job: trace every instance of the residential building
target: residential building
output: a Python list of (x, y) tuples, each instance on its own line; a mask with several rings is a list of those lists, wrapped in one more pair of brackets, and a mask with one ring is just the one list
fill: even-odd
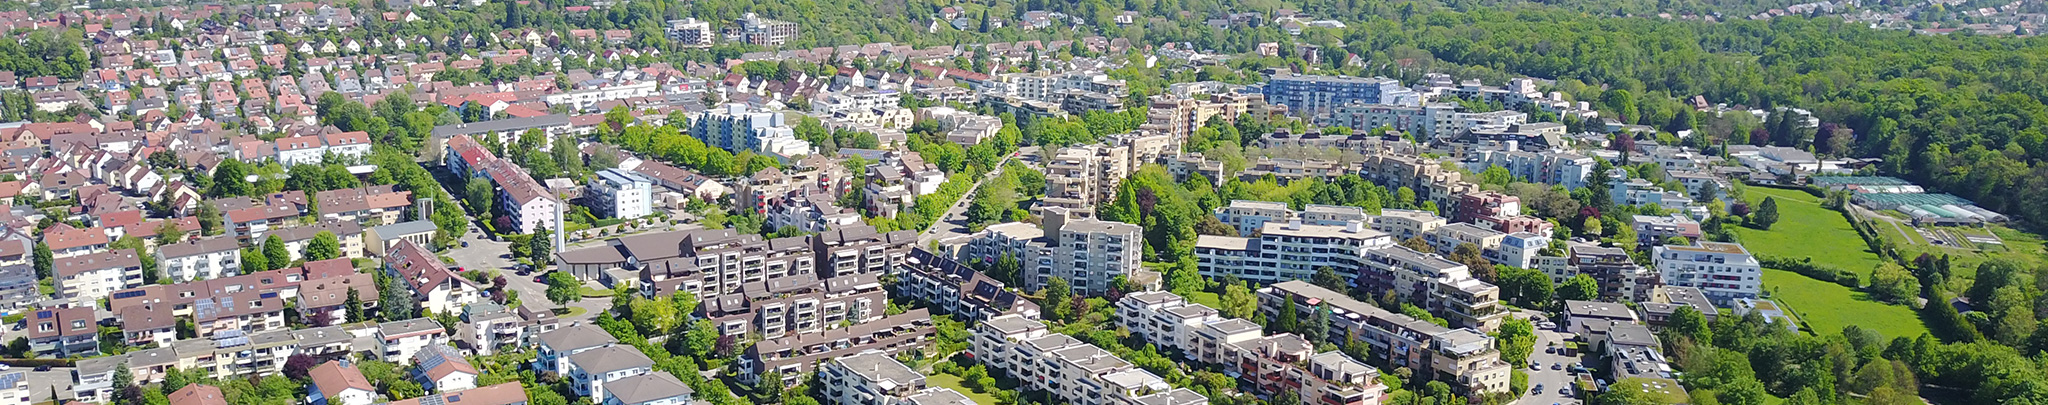
[(1096, 205), (1114, 198), (1119, 182), (1132, 172), (1132, 161), (1127, 149), (1112, 146), (1090, 145), (1061, 148), (1045, 163), (1046, 193), (1041, 203), (1047, 206), (1062, 207), (1079, 211), (1091, 211)]
[(1468, 328), (1450, 329), (1382, 309), (1353, 299), (1343, 293), (1332, 291), (1301, 281), (1287, 281), (1258, 289), (1259, 310), (1273, 320), (1285, 300), (1296, 300), (1295, 308), (1305, 317), (1325, 304), (1332, 310), (1332, 328), (1343, 332), (1331, 334), (1338, 339), (1357, 340), (1370, 346), (1376, 358), (1371, 360), (1389, 367), (1407, 367), (1423, 378), (1448, 383), (1455, 391), (1470, 394), (1499, 393), (1508, 391), (1511, 365), (1500, 359), (1492, 338), (1479, 330)]
[(28, 314), (25, 320), (31, 351), (37, 355), (63, 358), (70, 357), (88, 357), (100, 354), (97, 340), (99, 319), (92, 306), (62, 308), (43, 308)]
[(601, 398), (609, 395), (606, 389), (608, 383), (631, 377), (644, 375), (652, 372), (653, 361), (637, 349), (630, 346), (611, 345), (592, 349), (568, 356), (567, 361), (569, 368), (565, 377), (572, 381), (575, 394)]
[(796, 138), (792, 127), (787, 123), (783, 114), (779, 112), (749, 109), (746, 104), (729, 104), (722, 107), (706, 110), (693, 123), (690, 134), (710, 145), (736, 152), (751, 151), (786, 160), (809, 153), (811, 146), (808, 142)]
[(1579, 274), (1589, 275), (1599, 283), (1602, 300), (1619, 301), (1640, 301), (1646, 299), (1651, 288), (1661, 282), (1658, 274), (1636, 264), (1626, 250), (1619, 248), (1609, 248), (1587, 243), (1571, 243), (1568, 248), (1569, 256), (1564, 258), (1538, 257), (1535, 268), (1551, 276), (1553, 282), (1561, 283)]
[[(366, 273), (350, 273), (346, 275), (308, 280), (301, 283), (297, 291), (297, 311), (313, 325), (338, 325), (346, 323), (352, 317), (348, 311), (360, 309), (363, 313), (353, 314), (358, 319), (371, 319), (370, 314), (377, 311), (381, 296), (373, 275)], [(360, 308), (350, 308), (348, 304), (352, 295)], [(352, 266), (349, 258), (337, 258), (340, 264)]]
[(624, 219), (635, 219), (652, 213), (652, 183), (649, 179), (633, 172), (614, 168), (598, 171), (585, 189), (584, 196), (594, 210), (609, 218)]
[(361, 373), (352, 363), (346, 360), (333, 360), (312, 368), (308, 373), (312, 382), (308, 389), (311, 402), (316, 405), (371, 405), (374, 401), (376, 388)]
[(926, 389), (926, 379), (924, 375), (897, 361), (884, 351), (875, 350), (829, 360), (819, 371), (818, 379), (823, 386), (823, 402), (837, 404), (892, 404)]
[(1702, 235), (1700, 223), (1682, 214), (1672, 214), (1667, 216), (1633, 215), (1631, 226), (1636, 233), (1638, 243), (1645, 245), (1663, 245), (1663, 242), (1672, 238), (1684, 238), (1688, 241), (1699, 241)]
[(665, 36), (675, 44), (688, 47), (709, 47), (712, 43), (716, 33), (710, 26), (708, 22), (690, 18), (685, 19), (667, 21), (668, 25), (665, 30)]
[(1762, 276), (1760, 264), (1741, 244), (1703, 241), (1690, 246), (1665, 245), (1653, 247), (1653, 260), (1664, 285), (1697, 288), (1710, 300), (1717, 305), (1728, 305), (1733, 299), (1754, 299), (1760, 297)]
[(1311, 280), (1321, 269), (1328, 268), (1346, 279), (1358, 278), (1370, 250), (1393, 246), (1396, 242), (1386, 233), (1366, 228), (1361, 222), (1349, 222), (1344, 225), (1308, 225), (1296, 219), (1285, 222), (1269, 222), (1253, 233), (1259, 236), (1252, 238), (1201, 235), (1195, 243), (1198, 270), (1206, 277), (1219, 278), (1229, 275), (1260, 284), (1275, 283), (1290, 280)]
[(437, 321), (425, 318), (414, 319), (381, 323), (376, 327), (375, 336), (379, 341), (378, 354), (387, 361), (400, 362), (413, 358), (428, 346), (445, 346), (448, 342), (447, 330)]
[(872, 226), (857, 224), (823, 230), (812, 238), (812, 250), (816, 256), (819, 278), (826, 279), (848, 275), (867, 274), (877, 275), (889, 273), (894, 266), (905, 258), (914, 247), (917, 237), (916, 230), (900, 230), (880, 234)]
[(464, 329), (459, 331), (455, 339), (467, 349), (481, 355), (488, 355), (498, 352), (501, 347), (509, 347), (524, 346), (529, 335), (530, 324), (538, 320), (530, 320), (522, 314), (504, 306), (488, 302), (483, 302), (465, 306), (463, 314)]
[(161, 269), (170, 279), (179, 282), (207, 279), (215, 279), (230, 275), (240, 274), (240, 244), (233, 238), (219, 237), (215, 238), (195, 240), (159, 246), (154, 253)]
[(434, 344), (423, 347), (411, 359), (411, 377), (429, 392), (447, 393), (476, 388), (476, 379), (481, 373), (461, 354), (447, 344)]
[(446, 404), (483, 405), (526, 405), (528, 401), (525, 389), (520, 382), (514, 381), (452, 393), (431, 393), (419, 398), (404, 399), (387, 402), (383, 405), (425, 405)]
[[(169, 405), (227, 405), (228, 403), (223, 393), (219, 387), (202, 384), (190, 384), (168, 395)], [(6, 380), (3, 376), (0, 380)]]
[(405, 209), (411, 205), (411, 191), (398, 190), (392, 185), (378, 185), (359, 188), (330, 190), (315, 193), (315, 204), (323, 221), (333, 221), (352, 222), (359, 225), (366, 224), (389, 224), (399, 222)]
[(570, 369), (569, 356), (618, 343), (616, 339), (602, 329), (592, 324), (576, 325), (534, 335), (536, 355), (534, 369), (539, 371), (550, 372), (560, 375), (567, 375)]
[(1700, 314), (1710, 323), (1719, 317), (1719, 312), (1714, 304), (1698, 288), (1665, 285), (1659, 286), (1652, 290), (1650, 300), (1636, 303), (1641, 321), (1654, 328), (1660, 328), (1667, 325), (1672, 316), (1679, 308), (1690, 307)]
[(436, 255), (409, 241), (401, 241), (385, 259), (384, 270), (387, 274), (400, 280), (402, 284), (410, 288), (414, 298), (418, 300), (420, 309), (434, 313), (456, 313), (464, 306), (478, 302), (482, 295), (482, 286), (473, 281), (459, 275)]
[(828, 359), (843, 357), (872, 350), (878, 350), (891, 354), (923, 347), (935, 332), (928, 310), (920, 308), (873, 321), (815, 332), (795, 333), (778, 338), (761, 340), (748, 348), (739, 361), (739, 380), (745, 382), (759, 384), (773, 383), (760, 380), (771, 371), (782, 375), (784, 386), (793, 385), (816, 365)]
[(1005, 315), (983, 323), (974, 330), (969, 351), (975, 359), (982, 359), (992, 372), (998, 371), (1023, 383), (1018, 389), (1047, 392), (1057, 401), (1080, 404), (1144, 404), (1191, 405), (1208, 403), (1207, 397), (1185, 389), (1175, 389), (1159, 378), (1100, 348), (1063, 334), (1049, 333), (1043, 323), (1016, 315)]
[(1598, 181), (1592, 171), (1595, 166), (1594, 158), (1575, 154), (1556, 152), (1529, 152), (1510, 150), (1480, 150), (1468, 155), (1464, 164), (1467, 169), (1476, 172), (1481, 172), (1491, 167), (1497, 166), (1505, 168), (1513, 177), (1531, 182), (1564, 186), (1570, 191), (1586, 186), (1589, 181)]
[(1372, 217), (1369, 226), (1373, 229), (1387, 234), (1397, 240), (1405, 240), (1421, 236), (1447, 224), (1447, 220), (1427, 211), (1392, 209), (1383, 209), (1380, 215)]
[(1197, 346), (1196, 331), (1204, 325), (1224, 319), (1219, 311), (1201, 304), (1189, 302), (1177, 294), (1163, 291), (1146, 291), (1127, 294), (1115, 304), (1119, 322), (1134, 335), (1150, 343), (1169, 348), (1191, 349)]
[(1006, 288), (1004, 284), (947, 256), (933, 253), (921, 248), (915, 248), (889, 273), (897, 276), (898, 282), (892, 292), (895, 296), (923, 302), (933, 309), (967, 320), (982, 321), (1009, 314), (1019, 314), (1032, 319), (1038, 318), (1040, 311), (1038, 305)]
[(1603, 331), (1606, 326), (1619, 323), (1637, 323), (1638, 319), (1633, 311), (1624, 304), (1607, 302), (1567, 300), (1564, 304), (1565, 308), (1565, 315), (1562, 325), (1568, 330), (1574, 333), (1587, 333), (1594, 328), (1599, 328)]
[(1076, 294), (1087, 296), (1099, 295), (1109, 290), (1111, 280), (1130, 273), (1130, 280), (1156, 278), (1156, 274), (1142, 269), (1139, 262), (1142, 245), (1142, 231), (1137, 225), (1086, 218), (1071, 218), (1065, 208), (1047, 207), (1040, 226), (1034, 227), (1025, 223), (1009, 223), (993, 225), (974, 235), (962, 254), (963, 260), (978, 260), (991, 263), (1005, 255), (1019, 259), (1023, 264), (1021, 279), (1024, 291), (1037, 291), (1044, 288), (1053, 277), (1065, 278)]
[(141, 260), (133, 249), (119, 249), (81, 255), (57, 258), (51, 263), (54, 279), (55, 298), (80, 307), (96, 307), (98, 301), (119, 290), (143, 285)]
[(793, 22), (776, 20), (761, 17), (749, 11), (734, 21), (733, 26), (727, 27), (724, 33), (728, 41), (736, 42), (767, 47), (774, 47), (779, 46), (799, 35), (799, 25)]
[(647, 374), (620, 379), (607, 384), (606, 396), (600, 405), (686, 405), (696, 403), (693, 399), (694, 390), (670, 373), (657, 371)]
[(1396, 80), (1385, 78), (1368, 78), (1344, 76), (1304, 75), (1287, 73), (1270, 76), (1268, 82), (1261, 87), (1260, 91), (1269, 103), (1286, 106), (1289, 111), (1305, 116), (1312, 116), (1333, 111), (1339, 107), (1358, 101), (1373, 104), (1414, 106), (1422, 104), (1422, 95), (1402, 86)]

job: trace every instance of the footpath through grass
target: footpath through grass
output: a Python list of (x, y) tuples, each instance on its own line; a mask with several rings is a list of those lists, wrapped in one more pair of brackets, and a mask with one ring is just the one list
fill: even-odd
[(1815, 262), (1856, 273), (1867, 279), (1872, 269), (1882, 261), (1869, 247), (1840, 213), (1820, 206), (1820, 199), (1802, 191), (1759, 187), (1747, 187), (1745, 196), (1753, 210), (1767, 197), (1775, 197), (1778, 203), (1780, 220), (1768, 231), (1742, 226), (1735, 227), (1735, 231), (1744, 246), (1753, 254), (1793, 259), (1812, 257)]
[(1839, 334), (1847, 325), (1856, 325), (1879, 332), (1888, 338), (1901, 337), (1917, 337), (1929, 331), (1913, 310), (1905, 306), (1889, 304), (1873, 300), (1866, 293), (1852, 290), (1834, 283), (1820, 281), (1792, 272), (1774, 269), (1763, 269), (1764, 287), (1776, 301), (1789, 307), (1821, 335)]

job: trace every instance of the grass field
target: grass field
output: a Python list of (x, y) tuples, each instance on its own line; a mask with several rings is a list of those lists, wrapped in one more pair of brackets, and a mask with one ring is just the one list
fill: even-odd
[(927, 377), (927, 382), (929, 386), (942, 387), (952, 389), (964, 395), (978, 404), (997, 404), (997, 399), (991, 394), (978, 392), (970, 389), (964, 386), (962, 378), (954, 375), (941, 373), (936, 373)]
[(1205, 292), (1198, 292), (1188, 297), (1187, 300), (1192, 303), (1202, 304), (1211, 308), (1221, 308), (1219, 294), (1203, 291)]
[(1811, 256), (1814, 261), (1867, 276), (1881, 260), (1868, 246), (1839, 212), (1822, 208), (1819, 199), (1802, 191), (1756, 187), (1748, 187), (1745, 196), (1753, 209), (1767, 197), (1775, 197), (1778, 203), (1780, 220), (1768, 231), (1738, 225), (1735, 230), (1743, 245), (1754, 254), (1796, 259)]
[(1848, 289), (1837, 284), (1816, 280), (1793, 272), (1771, 269), (1764, 269), (1764, 288), (1776, 300), (1790, 307), (1818, 333), (1825, 335), (1839, 334), (1843, 327), (1852, 324), (1875, 330), (1887, 337), (1916, 337), (1928, 331), (1924, 324), (1909, 307), (1887, 304), (1869, 299), (1865, 293)]

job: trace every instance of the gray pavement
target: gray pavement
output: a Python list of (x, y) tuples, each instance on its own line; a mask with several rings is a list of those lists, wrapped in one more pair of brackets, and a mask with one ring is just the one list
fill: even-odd
[[(1559, 390), (1566, 387), (1571, 387), (1576, 376), (1569, 373), (1570, 366), (1579, 362), (1580, 358), (1565, 356), (1561, 352), (1545, 353), (1547, 347), (1554, 347), (1561, 350), (1565, 342), (1571, 335), (1538, 327), (1536, 331), (1537, 339), (1534, 352), (1530, 356), (1530, 361), (1541, 365), (1537, 370), (1523, 369), (1528, 375), (1531, 389), (1541, 384), (1542, 392), (1538, 393), (1524, 392), (1522, 398), (1516, 403), (1529, 405), (1563, 404), (1567, 405), (1580, 403), (1576, 398), (1560, 395)], [(1552, 364), (1563, 364), (1564, 370), (1551, 370)], [(1515, 317), (1528, 317), (1524, 313), (1516, 313)]]
[[(508, 279), (507, 289), (517, 292), (522, 302), (541, 307), (554, 307), (553, 303), (546, 299), (546, 284), (535, 281), (536, 277), (542, 276), (548, 268), (539, 269), (522, 276), (516, 272), (508, 243), (481, 238), (478, 234), (473, 233), (459, 240), (469, 243), (469, 247), (456, 247), (442, 253), (455, 260), (456, 264), (468, 270), (497, 270)], [(611, 298), (582, 299), (567, 305), (586, 309), (585, 313), (574, 317), (563, 317), (561, 321), (572, 322), (587, 320), (609, 309)], [(596, 288), (603, 288), (592, 281), (589, 286)]]

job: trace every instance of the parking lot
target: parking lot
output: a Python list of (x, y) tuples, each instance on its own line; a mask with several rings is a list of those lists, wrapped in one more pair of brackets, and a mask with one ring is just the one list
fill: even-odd
[[(555, 306), (546, 299), (546, 285), (533, 279), (542, 273), (535, 271), (523, 276), (518, 274), (514, 266), (508, 243), (481, 238), (475, 232), (459, 240), (468, 243), (467, 247), (458, 246), (443, 253), (466, 270), (498, 270), (507, 280), (507, 290), (516, 291), (521, 301), (527, 305), (546, 308)], [(586, 299), (569, 304), (569, 306), (585, 308), (585, 313), (577, 316), (563, 318), (564, 323), (585, 320), (609, 308), (610, 298)]]
[(1566, 405), (1579, 403), (1576, 396), (1563, 395), (1559, 390), (1574, 386), (1570, 383), (1577, 377), (1569, 368), (1580, 363), (1580, 358), (1566, 355), (1563, 349), (1566, 340), (1572, 337), (1570, 334), (1558, 332), (1553, 328), (1547, 329), (1540, 326), (1536, 329), (1537, 339), (1534, 350), (1529, 359), (1536, 368), (1522, 370), (1529, 375), (1529, 381), (1532, 391), (1541, 386), (1540, 392), (1526, 392), (1518, 403), (1528, 405), (1561, 404)]

